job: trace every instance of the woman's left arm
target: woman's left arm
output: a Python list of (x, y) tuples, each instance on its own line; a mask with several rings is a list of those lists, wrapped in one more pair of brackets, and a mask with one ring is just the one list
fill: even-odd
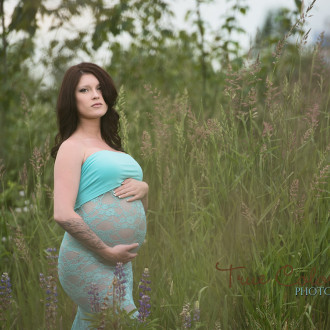
[(131, 196), (131, 198), (127, 199), (127, 202), (129, 202), (137, 200), (141, 200), (143, 204), (145, 211), (146, 212), (147, 212), (148, 204), (148, 193), (149, 187), (147, 183), (143, 181), (136, 180), (131, 178), (124, 180), (121, 186), (115, 189), (114, 192), (117, 197), (122, 198)]

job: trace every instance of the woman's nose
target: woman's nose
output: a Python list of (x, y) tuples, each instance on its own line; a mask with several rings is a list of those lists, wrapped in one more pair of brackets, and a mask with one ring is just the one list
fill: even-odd
[(93, 94), (92, 95), (93, 99), (98, 98), (99, 98), (100, 94), (99, 96), (100, 91), (96, 89), (94, 91), (93, 89)]

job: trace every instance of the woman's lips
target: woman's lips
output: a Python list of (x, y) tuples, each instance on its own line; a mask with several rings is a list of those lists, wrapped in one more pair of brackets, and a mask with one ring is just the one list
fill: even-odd
[(101, 107), (102, 105), (102, 103), (96, 103), (91, 106), (93, 107)]

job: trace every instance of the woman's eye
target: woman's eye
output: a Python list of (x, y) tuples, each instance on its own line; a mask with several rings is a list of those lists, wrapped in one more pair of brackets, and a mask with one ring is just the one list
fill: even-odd
[(102, 90), (102, 88), (100, 87), (98, 87), (97, 90)]
[(88, 92), (87, 91), (87, 89), (85, 88), (83, 88), (78, 91), (82, 93)]

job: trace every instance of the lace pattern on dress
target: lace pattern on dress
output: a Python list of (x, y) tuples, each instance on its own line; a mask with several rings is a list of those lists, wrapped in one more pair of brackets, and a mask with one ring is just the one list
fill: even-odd
[[(87, 248), (69, 234), (65, 233), (60, 249), (58, 271), (61, 284), (64, 290), (79, 307), (74, 325), (78, 323), (81, 330), (84, 322), (80, 320), (83, 311), (90, 312), (94, 311), (93, 310), (89, 293), (93, 285), (100, 299), (100, 304), (102, 304), (107, 294), (112, 294), (112, 288), (109, 290), (113, 280), (116, 265), (112, 265)], [(146, 230), (146, 220), (142, 202), (139, 200), (131, 202), (126, 201), (127, 198), (120, 199), (113, 195), (113, 191), (109, 191), (82, 205), (76, 212), (82, 217), (85, 222), (107, 245), (112, 246), (123, 244), (139, 243), (140, 248), (145, 238)], [(122, 307), (129, 311), (136, 309), (132, 296), (133, 282), (132, 265), (130, 261), (129, 263), (123, 265), (126, 278), (126, 292), (125, 297), (122, 303)], [(88, 325), (86, 322), (86, 330)]]

